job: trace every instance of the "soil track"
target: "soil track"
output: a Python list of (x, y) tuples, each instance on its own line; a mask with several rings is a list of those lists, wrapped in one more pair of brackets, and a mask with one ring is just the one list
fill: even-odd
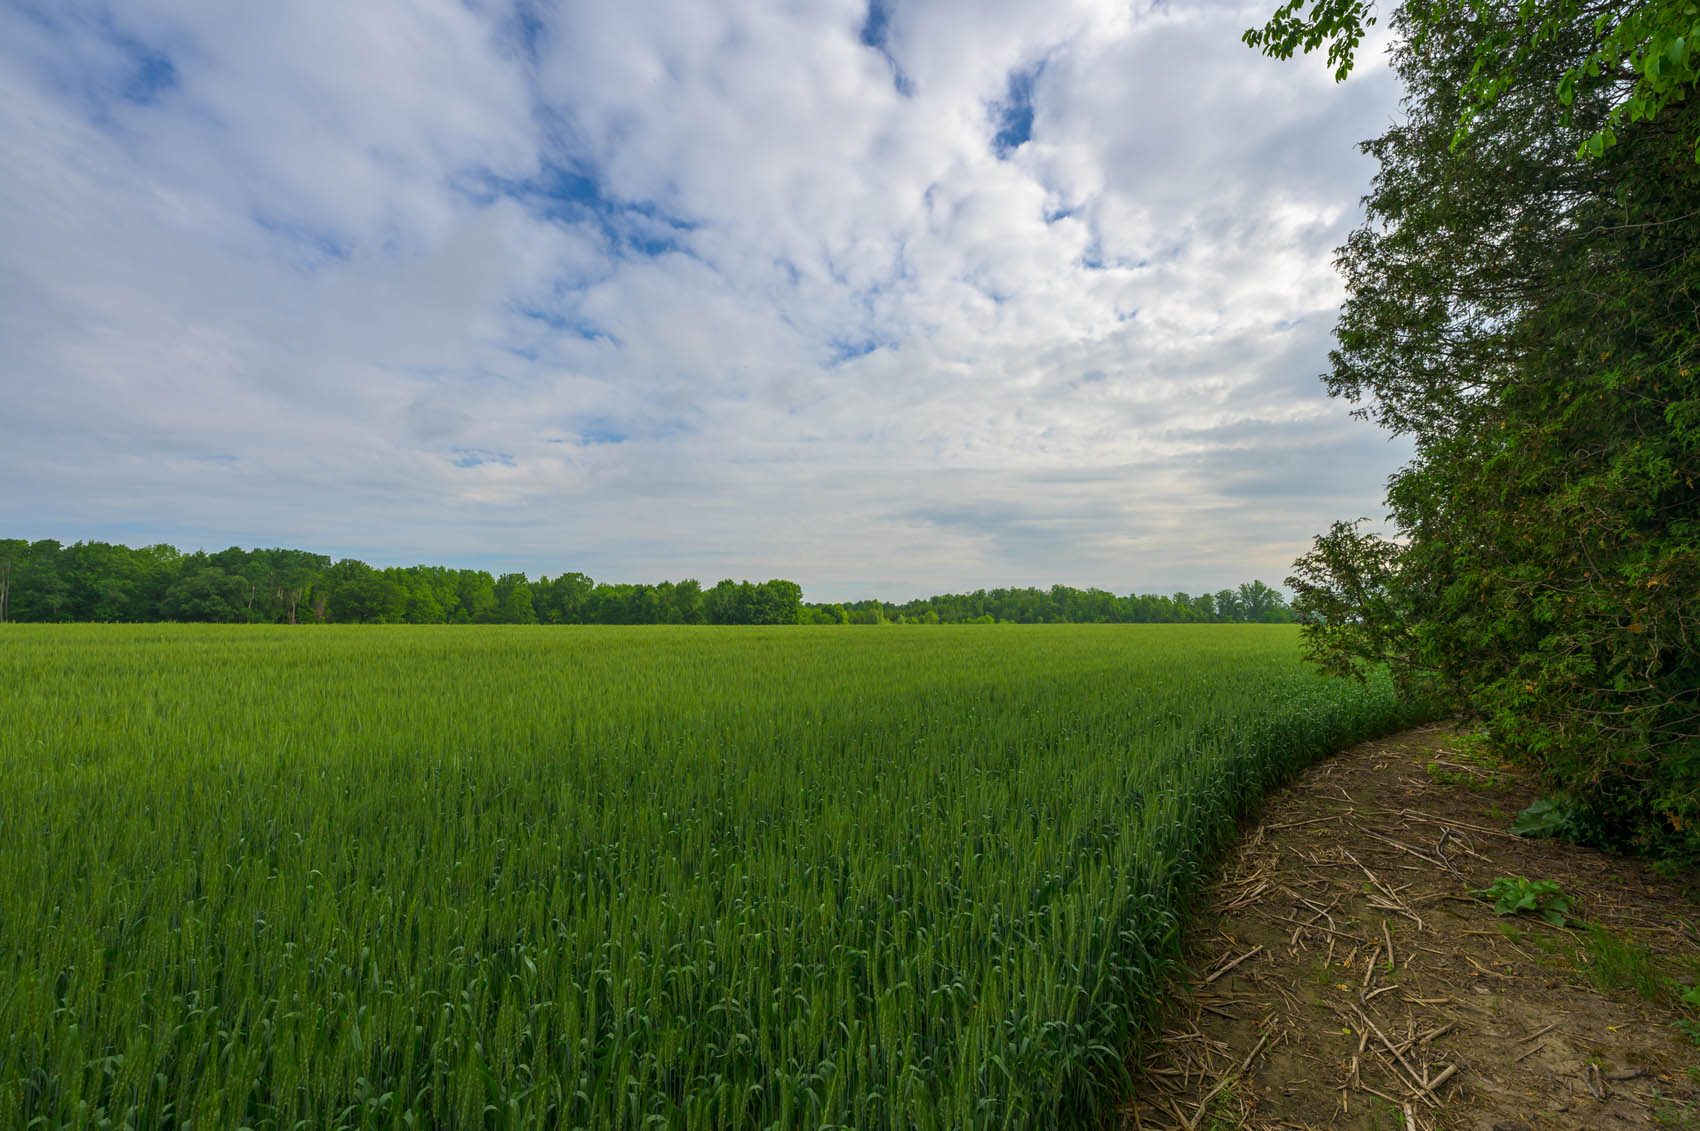
[[(1700, 910), (1693, 877), (1670, 879), (1635, 861), (1505, 832), (1509, 819), (1538, 796), (1526, 777), (1474, 755), (1470, 737), (1451, 727), (1428, 727), (1360, 746), (1307, 771), (1296, 784), (1272, 796), (1196, 915), (1166, 1032), (1148, 1043), (1120, 1119), (1125, 1128), (1380, 1128), (1522, 1131), (1535, 1128), (1700, 1127), (1700, 1015), (1679, 997), (1700, 978)], [(1572, 902), (1565, 926), (1528, 915), (1498, 917), (1491, 902), (1472, 894), (1502, 876), (1556, 881)]]

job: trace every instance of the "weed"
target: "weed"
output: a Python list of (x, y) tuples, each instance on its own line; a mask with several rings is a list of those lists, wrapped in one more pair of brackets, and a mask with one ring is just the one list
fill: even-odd
[[(1690, 1037), (1696, 1045), (1700, 1047), (1700, 1019), (1686, 1017), (1678, 1020), (1675, 1024), (1679, 1031)], [(1684, 988), (1679, 997), (1682, 1004), (1693, 1010), (1700, 1013), (1700, 985)], [(1696, 1083), (1700, 1085), (1700, 1066), (1689, 1067), (1689, 1074), (1694, 1077)]]
[(1438, 784), (1462, 788), (1477, 792), (1484, 792), (1494, 788), (1499, 784), (1496, 776), (1490, 775), (1485, 778), (1467, 771), (1456, 771), (1448, 770), (1435, 763), (1429, 763), (1426, 768), (1429, 778)]
[(1559, 797), (1548, 797), (1536, 801), (1516, 815), (1509, 827), (1512, 833), (1526, 837), (1568, 837), (1573, 833), (1575, 824), (1572, 807), (1568, 801)]
[(1476, 895), (1493, 899), (1496, 915), (1507, 916), (1528, 913), (1536, 915), (1553, 925), (1563, 925), (1573, 904), (1557, 882), (1548, 880), (1534, 881), (1519, 877), (1497, 877), (1488, 888), (1471, 891)]
[(1626, 938), (1598, 925), (1589, 925), (1583, 940), (1586, 973), (1598, 988), (1608, 992), (1626, 989), (1649, 1001), (1665, 1000), (1668, 996), (1668, 982), (1659, 973), (1654, 955), (1645, 944), (1631, 938)]
[(1241, 1082), (1238, 1077), (1229, 1077), (1210, 1101), (1202, 1126), (1209, 1131), (1235, 1131), (1243, 1126), (1240, 1096)]

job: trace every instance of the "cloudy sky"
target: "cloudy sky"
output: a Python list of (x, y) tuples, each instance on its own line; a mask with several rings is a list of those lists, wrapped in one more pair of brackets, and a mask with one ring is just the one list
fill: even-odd
[(1181, 0), (752, 0), (301, 0), (263, 4), (210, 0), (0, 0), (0, 533), (201, 547), (289, 545), (386, 564), (426, 562), (629, 580), (789, 576), (817, 600), (1059, 582), (1140, 591), (1211, 590), (1255, 576), (1274, 583), (1330, 519), (1380, 513), (1381, 484), (1406, 453), (1327, 398), (1319, 382), (1341, 289), (1330, 265), (1374, 168), (1354, 147), (1394, 119), (1398, 89), (1375, 53), (1341, 86), (1315, 58), (1281, 65), (1252, 54), (1237, 37), (1272, 6)]

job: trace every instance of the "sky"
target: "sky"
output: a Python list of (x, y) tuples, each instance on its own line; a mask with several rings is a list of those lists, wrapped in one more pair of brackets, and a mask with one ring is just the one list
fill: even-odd
[(1384, 482), (1409, 451), (1326, 396), (1320, 381), (1343, 288), (1331, 266), (1375, 169), (1356, 147), (1396, 120), (1399, 89), (1376, 49), (1339, 85), (1318, 58), (1271, 62), (1238, 41), (1273, 5), (1142, 0), (635, 0), (303, 0), (259, 5), (212, 0), (0, 0), (0, 534), (205, 548), (284, 545), (391, 566), (421, 562), (617, 581), (790, 577), (815, 601), (1059, 583), (1140, 592), (1211, 591), (1255, 577), (1275, 585), (1333, 519), (1382, 515)]

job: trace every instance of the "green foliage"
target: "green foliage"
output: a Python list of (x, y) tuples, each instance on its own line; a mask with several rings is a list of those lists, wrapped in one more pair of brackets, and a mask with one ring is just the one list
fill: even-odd
[(1523, 877), (1499, 877), (1487, 888), (1472, 892), (1493, 900), (1496, 914), (1506, 916), (1528, 913), (1535, 915), (1554, 925), (1563, 925), (1572, 906), (1572, 900), (1563, 893), (1560, 885), (1553, 880), (1531, 881)]
[(813, 610), (844, 608), (849, 623), (866, 624), (889, 623), (1292, 623), (1294, 614), (1280, 592), (1257, 580), (1213, 594), (1192, 595), (1182, 592), (1171, 595), (1131, 594), (1124, 597), (1096, 588), (1083, 590), (1073, 587), (980, 589), (968, 594), (945, 594), (898, 604), (869, 600), (834, 606), (809, 606)]
[(1510, 826), (1510, 831), (1517, 835), (1532, 838), (1555, 836), (1562, 837), (1570, 835), (1575, 827), (1574, 809), (1562, 798), (1544, 798), (1536, 801), (1516, 815)]
[(1670, 984), (1661, 974), (1652, 951), (1644, 944), (1597, 925), (1589, 925), (1583, 942), (1587, 975), (1603, 991), (1629, 990), (1646, 1001), (1668, 1001)]
[(0, 1126), (755, 1128), (1042, 1128), (1089, 1123), (1124, 1093), (1126, 1055), (1175, 955), (1183, 911), (1256, 795), (1311, 759), (1409, 721), (1386, 682), (1330, 682), (1300, 664), (1293, 631), (1185, 627), (981, 627), (857, 633), (825, 628), (409, 628), (14, 625), (0, 635), (0, 742), (8, 772), (0, 812)]
[[(1625, 125), (1651, 121), (1700, 85), (1700, 5), (1693, 0), (1622, 0), (1609, 4), (1588, 0), (1423, 0), (1403, 6), (1406, 29), (1417, 52), (1431, 51), (1431, 36), (1447, 36), (1462, 26), (1471, 31), (1470, 69), (1457, 78), (1452, 147), (1472, 143), (1479, 119), (1510, 92), (1532, 86), (1561, 110), (1564, 123), (1583, 88), (1608, 86), (1613, 90), (1610, 108), (1578, 144), (1576, 154), (1597, 159), (1618, 142), (1618, 133)], [(1374, 4), (1361, 0), (1290, 0), (1278, 7), (1264, 27), (1245, 31), (1243, 42), (1271, 57), (1286, 59), (1327, 46), (1327, 60), (1338, 82), (1348, 77), (1366, 29), (1376, 23)], [(1700, 132), (1691, 128), (1694, 160), (1700, 161)], [(1562, 42), (1566, 49), (1553, 66), (1552, 46)]]
[[(53, 622), (86, 621), (122, 622), (297, 623), (301, 620), (336, 623), (407, 624), (696, 624), (705, 621), (705, 596), (697, 580), (643, 585), (596, 583), (578, 572), (532, 581), (517, 572), (494, 578), (488, 572), (428, 566), (377, 569), (357, 559), (338, 560), (297, 550), (232, 548), (213, 554), (181, 554), (171, 546), (130, 547), (94, 542), (63, 546), (55, 541), (0, 540), (0, 621)], [(734, 591), (715, 623), (744, 624), (798, 623), (802, 590), (792, 581), (772, 580), (761, 584), (722, 582)]]
[(168, 545), (134, 549), (116, 544), (0, 541), (0, 621), (295, 623), (302, 618), (334, 623), (483, 624), (711, 624), (730, 625), (1012, 622), (1031, 623), (1292, 623), (1293, 613), (1280, 593), (1258, 580), (1210, 596), (1117, 595), (1063, 586), (948, 594), (891, 605), (878, 601), (804, 606), (800, 585), (780, 578), (758, 583), (723, 580), (706, 592), (695, 579), (654, 584), (602, 584), (577, 571), (531, 581), (524, 575), (424, 566), (376, 569), (354, 558), (337, 561), (296, 550), (231, 550), (183, 555)]
[[(1700, 1046), (1700, 1018), (1680, 1018), (1676, 1023), (1676, 1027), (1691, 1038), (1697, 1046)], [(1700, 985), (1684, 988), (1680, 995), (1681, 1002), (1696, 1013), (1700, 1013)]]
[(1333, 68), (1336, 81), (1344, 81), (1354, 66), (1356, 53), (1367, 28), (1375, 24), (1374, 5), (1366, 0), (1289, 0), (1279, 6), (1262, 29), (1248, 29), (1241, 37), (1246, 44), (1274, 58), (1289, 59), (1297, 52), (1309, 53), (1326, 44), (1328, 64)]
[(1388, 663), (1405, 691), (1483, 718), (1499, 750), (1537, 766), (1571, 805), (1570, 833), (1595, 843), (1677, 856), (1700, 855), (1700, 647), (1691, 608), (1700, 580), (1700, 344), (1693, 317), (1700, 285), (1700, 177), (1686, 141), (1700, 126), (1700, 99), (1668, 103), (1656, 119), (1622, 123), (1617, 146), (1584, 161), (1575, 150), (1621, 106), (1621, 88), (1604, 76), (1577, 82), (1568, 106), (1544, 96), (1541, 77), (1559, 74), (1596, 42), (1592, 19), (1548, 28), (1537, 46), (1508, 62), (1519, 79), (1474, 112), (1469, 145), (1451, 144), (1483, 37), (1513, 33), (1526, 14), (1514, 4), (1467, 11), (1443, 4), (1401, 8), (1394, 62), (1407, 87), (1407, 119), (1364, 147), (1381, 165), (1367, 202), (1367, 221), (1338, 253), (1348, 292), (1326, 383), (1364, 416), (1413, 439), (1416, 457), (1388, 482), (1393, 537), (1341, 523), (1320, 538), (1290, 579), (1311, 655), (1331, 671), (1348, 674)]

